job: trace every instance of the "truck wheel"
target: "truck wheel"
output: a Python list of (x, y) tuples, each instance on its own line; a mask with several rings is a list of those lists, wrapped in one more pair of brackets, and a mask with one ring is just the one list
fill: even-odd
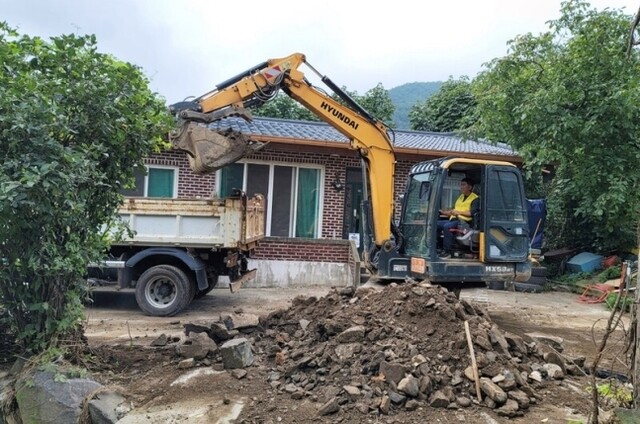
[(202, 290), (198, 290), (195, 295), (195, 299), (199, 299), (203, 297), (213, 290), (217, 285), (219, 276), (217, 275), (211, 275), (211, 273), (208, 277), (208, 284), (209, 282), (207, 289)]
[(174, 266), (166, 265), (159, 265), (147, 269), (139, 278), (136, 285), (136, 300), (139, 306), (145, 314), (156, 316), (171, 316), (176, 314), (183, 310), (192, 300), (194, 293), (193, 285), (186, 274), (180, 269)]

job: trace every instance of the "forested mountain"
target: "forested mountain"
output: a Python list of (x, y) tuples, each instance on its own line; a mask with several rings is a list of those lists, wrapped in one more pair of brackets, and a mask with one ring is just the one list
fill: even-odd
[(443, 82), (438, 81), (436, 82), (419, 82), (407, 83), (388, 90), (390, 98), (395, 106), (394, 121), (396, 129), (410, 129), (409, 117), (408, 117), (411, 107), (417, 102), (423, 102), (434, 93), (438, 91)]

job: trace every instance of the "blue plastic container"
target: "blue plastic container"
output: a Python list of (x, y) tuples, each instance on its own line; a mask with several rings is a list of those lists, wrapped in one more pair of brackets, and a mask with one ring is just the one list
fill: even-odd
[(604, 258), (603, 256), (587, 252), (583, 252), (571, 258), (566, 264), (567, 270), (573, 273), (588, 272), (592, 272), (602, 268), (602, 262)]

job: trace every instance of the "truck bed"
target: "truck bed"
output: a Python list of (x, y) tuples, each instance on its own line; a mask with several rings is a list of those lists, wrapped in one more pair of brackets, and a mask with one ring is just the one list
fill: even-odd
[(176, 246), (202, 248), (239, 248), (243, 250), (251, 249), (264, 235), (264, 197), (259, 194), (251, 198), (243, 197), (231, 197), (223, 199), (171, 199), (127, 197), (119, 210), (120, 219), (127, 224), (134, 233), (133, 237), (126, 237), (113, 245)]

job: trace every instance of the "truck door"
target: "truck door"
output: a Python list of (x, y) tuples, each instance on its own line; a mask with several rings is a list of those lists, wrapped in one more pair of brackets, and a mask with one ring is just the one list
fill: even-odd
[(487, 165), (485, 176), (485, 183), (483, 188), (482, 211), (485, 223), (484, 242), (484, 252), (485, 262), (519, 262), (525, 260), (529, 253), (529, 243), (527, 213), (522, 177), (518, 169), (514, 167), (499, 165)]

